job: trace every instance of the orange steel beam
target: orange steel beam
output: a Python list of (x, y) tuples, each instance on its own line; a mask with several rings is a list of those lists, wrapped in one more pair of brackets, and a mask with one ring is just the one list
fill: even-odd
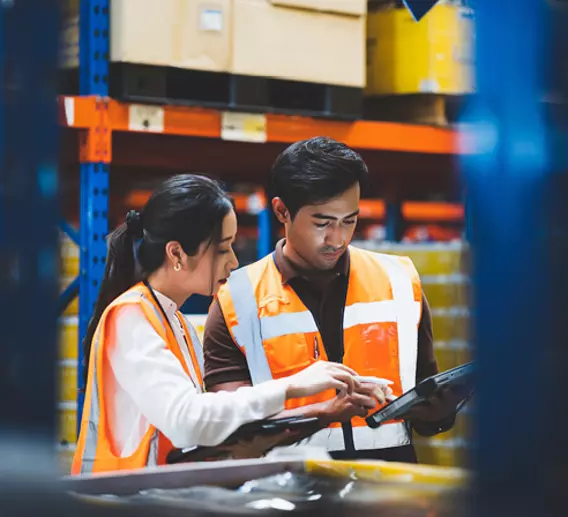
[[(335, 121), (296, 116), (266, 114), (266, 142), (290, 143), (318, 135), (329, 136), (358, 149), (437, 154), (459, 154), (472, 152), (472, 145), (464, 145), (467, 139), (460, 138), (460, 134), (455, 130), (408, 124), (360, 120), (352, 122)], [(131, 111), (140, 107), (135, 104), (122, 103), (108, 98), (108, 130), (113, 131), (132, 131), (153, 132), (162, 134), (212, 138), (221, 138), (221, 124), (222, 112), (217, 110), (174, 106), (147, 106), (142, 108), (154, 113), (159, 112), (160, 123), (157, 130), (154, 126), (148, 131), (144, 126), (135, 128), (131, 123)], [(63, 97), (59, 99), (60, 105), (60, 122), (64, 125), (81, 129), (94, 128), (100, 121), (96, 97)]]

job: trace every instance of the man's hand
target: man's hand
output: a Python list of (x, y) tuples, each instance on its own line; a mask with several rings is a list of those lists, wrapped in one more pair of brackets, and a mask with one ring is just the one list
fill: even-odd
[(326, 427), (333, 422), (347, 422), (355, 416), (365, 417), (369, 411), (375, 407), (377, 403), (376, 399), (372, 395), (372, 390), (366, 389), (367, 393), (355, 392), (350, 395), (344, 394), (340, 394), (330, 400), (323, 403), (321, 409), (317, 415), (321, 425)]
[(455, 391), (450, 387), (445, 386), (438, 390), (430, 397), (425, 401), (415, 405), (404, 415), (404, 419), (411, 421), (424, 422), (442, 422), (449, 419), (455, 414), (457, 406), (464, 397), (463, 392)]
[(256, 436), (248, 440), (242, 440), (233, 445), (223, 447), (227, 452), (226, 458), (235, 459), (240, 459), (259, 458), (263, 456), (273, 448), (280, 444), (286, 443), (292, 439), (294, 434), (289, 431), (285, 431), (276, 435), (266, 436)]

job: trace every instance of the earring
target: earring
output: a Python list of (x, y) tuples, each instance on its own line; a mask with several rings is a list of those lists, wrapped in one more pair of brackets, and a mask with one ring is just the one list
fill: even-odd
[(174, 267), (174, 271), (176, 272), (179, 272), (181, 269), (181, 263), (177, 263)]

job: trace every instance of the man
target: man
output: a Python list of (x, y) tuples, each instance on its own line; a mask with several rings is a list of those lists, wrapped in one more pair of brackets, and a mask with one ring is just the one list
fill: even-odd
[[(212, 304), (206, 325), (204, 340), (206, 388), (211, 391), (228, 390), (291, 374), (321, 358), (346, 364), (361, 374), (391, 379), (394, 394), (398, 396), (437, 371), (433, 347), (431, 314), (416, 271), (409, 259), (373, 253), (349, 246), (359, 214), (360, 186), (368, 173), (366, 165), (358, 154), (346, 146), (329, 138), (318, 137), (291, 145), (277, 159), (271, 171), (272, 209), (285, 229), (285, 239), (279, 242), (273, 254), (233, 273)], [(298, 402), (299, 406), (317, 408), (325, 417), (321, 420), (324, 425), (334, 421), (345, 422), (321, 430), (310, 439), (310, 443), (323, 444), (335, 459), (377, 459), (417, 462), (410, 438), (410, 425), (420, 434), (429, 436), (450, 429), (454, 424), (457, 396), (446, 390), (410, 411), (403, 422), (391, 422), (374, 430), (366, 426), (363, 416), (369, 411), (355, 401), (333, 398), (334, 393)]]

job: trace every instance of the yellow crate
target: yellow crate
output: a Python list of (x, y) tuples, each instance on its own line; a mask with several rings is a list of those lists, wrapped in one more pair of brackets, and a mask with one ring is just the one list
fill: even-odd
[(469, 455), (469, 449), (466, 442), (459, 440), (444, 442), (437, 442), (420, 438), (415, 440), (414, 446), (420, 463), (425, 464), (449, 467), (459, 467), (466, 468), (470, 466)]
[[(78, 301), (78, 295), (69, 305), (62, 315), (67, 316), (74, 316), (78, 314), (78, 310), (79, 306)], [(63, 292), (74, 280), (76, 276), (62, 276), (59, 283), (60, 285), (60, 292)]]
[(61, 234), (60, 237), (61, 277), (73, 279), (79, 274), (79, 247), (65, 234)]
[(65, 316), (59, 319), (59, 360), (72, 360), (77, 361), (78, 357), (78, 316)]
[(470, 317), (466, 309), (461, 308), (449, 309), (432, 309), (432, 316), (434, 337), (436, 341), (446, 342), (457, 341), (468, 341), (470, 337)]
[(461, 243), (441, 244), (442, 243), (426, 244), (400, 244), (388, 243), (376, 244), (364, 242), (354, 243), (355, 246), (364, 248), (376, 252), (409, 257), (413, 262), (418, 272), (422, 276), (444, 276), (469, 275), (469, 248), (465, 245)]
[(77, 398), (77, 367), (76, 363), (71, 362), (71, 364), (60, 364), (58, 367), (58, 380), (59, 402), (74, 402)]
[(76, 444), (77, 432), (77, 412), (76, 405), (69, 403), (61, 404), (58, 410), (58, 441), (61, 445)]
[(366, 95), (379, 95), (428, 93), (441, 94), (463, 94), (475, 91), (475, 76), (474, 49), (475, 27), (472, 9), (443, 2), (434, 7), (420, 22), (416, 23), (409, 11), (403, 7), (396, 7), (391, 4), (369, 12), (367, 20), (367, 80)]
[(58, 450), (59, 468), (62, 475), (67, 475), (70, 473), (75, 450), (71, 448), (62, 448)]
[(454, 306), (461, 306), (465, 307), (470, 306), (470, 284), (466, 277), (454, 276), (445, 276), (441, 277), (426, 277), (422, 279), (422, 287), (425, 295), (431, 308), (448, 308)]
[(435, 355), (438, 365), (439, 371), (444, 371), (468, 362), (473, 359), (472, 351), (468, 344), (459, 342), (455, 344), (451, 342), (450, 343), (437, 341), (436, 340), (434, 349)]

